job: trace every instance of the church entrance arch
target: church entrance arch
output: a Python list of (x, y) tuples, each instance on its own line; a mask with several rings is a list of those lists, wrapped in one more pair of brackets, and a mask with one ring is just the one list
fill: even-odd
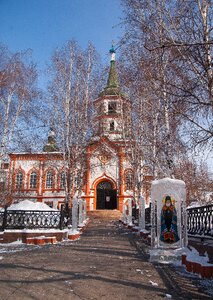
[(116, 189), (113, 189), (113, 187), (112, 183), (108, 180), (104, 180), (99, 183), (96, 188), (96, 197), (97, 195), (96, 204), (96, 209), (117, 209), (117, 194)]

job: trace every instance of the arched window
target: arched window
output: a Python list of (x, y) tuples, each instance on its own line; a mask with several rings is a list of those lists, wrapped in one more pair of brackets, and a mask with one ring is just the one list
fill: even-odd
[(37, 174), (34, 170), (30, 175), (30, 188), (33, 189), (37, 187)]
[(125, 182), (126, 190), (132, 190), (133, 188), (133, 175), (132, 171), (127, 171), (125, 175)]
[(53, 173), (50, 171), (48, 171), (46, 175), (46, 188), (48, 189), (53, 188)]
[(23, 186), (23, 174), (20, 170), (16, 175), (15, 184), (16, 189), (21, 189)]
[(60, 175), (60, 189), (64, 189), (65, 187), (65, 174), (63, 171)]

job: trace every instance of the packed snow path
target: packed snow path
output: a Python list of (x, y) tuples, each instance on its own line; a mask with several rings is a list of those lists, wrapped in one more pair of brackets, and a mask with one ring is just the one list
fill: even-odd
[[(193, 284), (191, 278), (184, 278), (168, 266), (161, 267), (148, 262), (147, 247), (141, 242), (140, 238), (119, 224), (118, 220), (120, 215), (118, 211), (98, 211), (89, 213), (91, 220), (88, 227), (79, 240), (74, 242), (65, 242), (57, 245), (35, 246), (16, 245), (8, 247), (0, 245), (0, 299), (10, 300), (27, 299), (56, 299), (87, 300), (91, 299), (102, 300), (129, 300), (146, 299), (150, 300), (159, 299), (211, 299), (198, 290)], [(8, 250), (6, 253), (4, 249)]]

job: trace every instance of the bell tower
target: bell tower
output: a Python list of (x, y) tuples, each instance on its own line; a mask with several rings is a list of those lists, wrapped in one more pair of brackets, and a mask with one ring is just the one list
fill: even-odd
[(125, 96), (122, 92), (120, 88), (116, 69), (115, 54), (115, 50), (113, 45), (109, 52), (111, 53), (110, 67), (107, 84), (103, 91), (99, 95), (98, 99), (94, 100), (95, 111), (96, 109), (96, 115), (94, 119), (95, 127), (95, 132), (94, 137), (100, 137), (105, 136), (111, 141), (122, 141), (127, 139), (130, 137), (131, 127), (131, 104), (129, 100)]
[(116, 69), (115, 50), (113, 45), (109, 52), (111, 57), (107, 83), (105, 87), (97, 99), (93, 101), (96, 112), (93, 121), (93, 136), (87, 147), (86, 160), (87, 164), (86, 173), (85, 195), (84, 197), (87, 201), (88, 210), (99, 209), (118, 209), (122, 211), (123, 204), (126, 200), (125, 199), (133, 198), (133, 187), (127, 184), (127, 179), (133, 183), (133, 171), (127, 153), (131, 151), (130, 147), (132, 142), (131, 135), (131, 103), (121, 90), (119, 83)]

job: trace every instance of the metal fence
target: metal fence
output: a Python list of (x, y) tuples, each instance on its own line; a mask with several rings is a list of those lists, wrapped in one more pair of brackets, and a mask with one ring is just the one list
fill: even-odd
[[(149, 207), (145, 209), (145, 220), (146, 228), (149, 228), (150, 227), (151, 219), (151, 207)], [(137, 210), (134, 206), (132, 209), (132, 215), (134, 224), (138, 225), (139, 221), (139, 211), (138, 207)]]
[[(209, 236), (213, 237), (213, 205), (208, 205), (206, 206), (191, 208), (186, 210), (187, 214), (187, 228), (188, 234)], [(145, 209), (145, 220), (146, 228), (148, 229), (150, 225), (151, 221), (151, 209), (150, 207)], [(135, 223), (138, 223), (139, 209), (133, 209), (132, 213)]]
[(2, 231), (6, 229), (58, 229), (62, 229), (66, 227), (72, 223), (72, 217), (71, 210), (65, 210), (63, 207), (61, 211), (36, 211), (8, 210), (6, 209), (2, 212), (0, 212), (0, 228)]
[(207, 236), (213, 236), (213, 205), (209, 205), (205, 206), (187, 209), (188, 225), (188, 233), (196, 235), (195, 234)]

